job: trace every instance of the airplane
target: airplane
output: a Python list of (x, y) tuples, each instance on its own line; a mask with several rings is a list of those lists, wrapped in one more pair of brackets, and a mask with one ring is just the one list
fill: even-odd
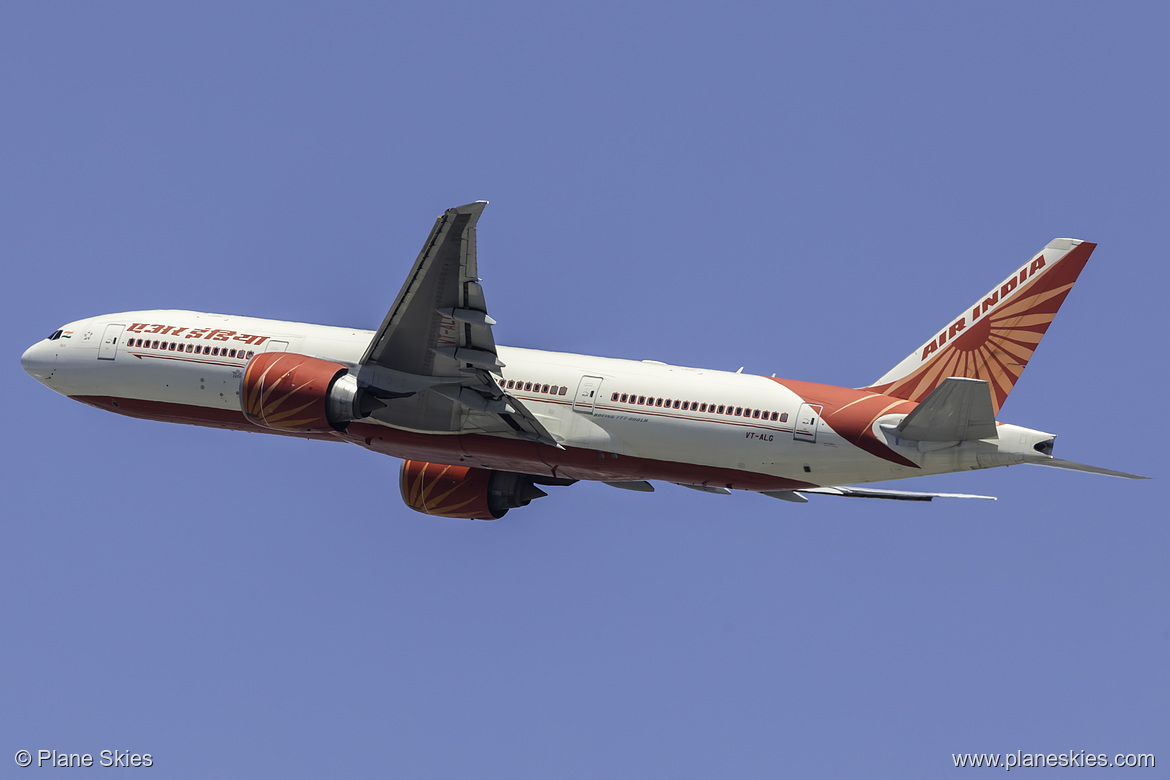
[(181, 310), (143, 310), (86, 318), (65, 325), (23, 353), (22, 368), (45, 386), (82, 403), (129, 417), (343, 442), (402, 459), (399, 490), (408, 507), (428, 515), (491, 521), (548, 493), (540, 488), (590, 480), (633, 491), (652, 492), (657, 481), (717, 494), (745, 491), (800, 504), (813, 495), (920, 501), (941, 497), (994, 497), (858, 487), (869, 483), (1018, 464), (1034, 464), (1135, 479), (1145, 477), (1054, 458), (1055, 435), (998, 421), (997, 415), (1096, 245), (1069, 238), (1056, 238), (872, 384), (857, 388), (633, 360), (497, 346), (477, 268), (475, 227), (487, 201), (476, 201), (439, 215), (396, 299), (377, 331)]

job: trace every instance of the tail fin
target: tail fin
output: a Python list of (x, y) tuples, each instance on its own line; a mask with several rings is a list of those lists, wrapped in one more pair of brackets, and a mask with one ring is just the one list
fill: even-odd
[(931, 339), (866, 389), (920, 403), (948, 377), (963, 377), (987, 381), (990, 385), (994, 412), (998, 413), (1096, 245), (1089, 242), (1063, 238), (1055, 239), (1002, 283), (961, 313)]

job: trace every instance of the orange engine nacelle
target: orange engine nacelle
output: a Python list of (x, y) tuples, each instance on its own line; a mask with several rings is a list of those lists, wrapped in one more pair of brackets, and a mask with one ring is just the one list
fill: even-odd
[(511, 508), (526, 506), (532, 499), (548, 495), (535, 486), (532, 478), (521, 474), (464, 466), (458, 466), (406, 460), (401, 469), (400, 483), (403, 500), (411, 508), (424, 514), (455, 518), (489, 520), (501, 518)]
[(342, 431), (354, 417), (353, 411), (357, 388), (356, 381), (343, 364), (293, 353), (271, 352), (256, 354), (247, 364), (241, 382), (241, 403), (244, 414), (253, 423), (262, 427), (284, 432), (323, 432)]

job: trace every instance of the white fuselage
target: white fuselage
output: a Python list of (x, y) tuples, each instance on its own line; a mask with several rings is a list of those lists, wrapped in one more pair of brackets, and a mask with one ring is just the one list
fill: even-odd
[[(865, 392), (722, 371), (500, 346), (497, 355), (505, 365), (498, 380), (505, 392), (519, 401), (543, 424), (561, 448), (480, 435), (434, 433), (363, 419), (341, 438), (386, 454), (568, 478), (625, 481), (660, 479), (688, 484), (761, 490), (867, 482), (1025, 462), (1033, 446), (1050, 435), (1001, 423), (998, 440), (970, 441), (929, 448), (900, 444), (880, 427), (896, 425), (913, 405), (902, 400), (875, 407), (873, 419), (850, 419), (849, 406), (886, 398)], [(70, 323), (56, 339), (40, 341), (21, 360), (28, 372), (57, 392), (114, 412), (161, 420), (258, 431), (241, 413), (240, 378), (252, 354), (276, 350), (318, 357), (356, 368), (373, 335), (372, 331), (188, 311), (150, 310), (95, 317)]]

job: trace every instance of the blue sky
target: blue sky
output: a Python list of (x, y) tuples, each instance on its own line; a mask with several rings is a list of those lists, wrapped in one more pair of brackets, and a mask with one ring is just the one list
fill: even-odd
[[(941, 776), (957, 752), (1148, 752), (1170, 763), (1168, 561), (1170, 537), (1158, 482), (1166, 476), (1163, 356), (1167, 195), (1166, 12), (1154, 3), (812, 4), (104, 4), (11, 2), (0, 11), (0, 241), (5, 402), (13, 413), (4, 448), (0, 639), (0, 763), (20, 749), (151, 752), (159, 776), (644, 777)], [(498, 343), (712, 367), (853, 386), (870, 383), (1056, 235), (1100, 244), (999, 419), (1060, 434), (1057, 456), (1154, 476), (1142, 484), (1026, 466), (904, 482), (901, 488), (995, 494), (1000, 501), (906, 505), (821, 498), (800, 507), (750, 494), (716, 497), (666, 485), (650, 496), (579, 483), (491, 524), (428, 518), (404, 508), (397, 495), (398, 462), (350, 447), (128, 420), (58, 397), (19, 370), (19, 353), (69, 319), (137, 308), (183, 308), (377, 328), (437, 214), (479, 197), (492, 201), (479, 225), (479, 262)]]

